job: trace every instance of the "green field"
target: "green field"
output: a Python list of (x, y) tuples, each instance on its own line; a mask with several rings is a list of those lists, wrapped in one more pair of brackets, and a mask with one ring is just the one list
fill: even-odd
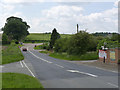
[(50, 55), (51, 57), (60, 59), (65, 60), (75, 61), (88, 60), (97, 60), (98, 58), (97, 52), (89, 52), (80, 56), (76, 55), (78, 56), (73, 55), (69, 55), (66, 53), (50, 53), (49, 57)]
[(2, 73), (2, 88), (43, 88), (43, 87), (39, 81), (35, 78), (34, 77), (23, 74), (17, 73)]
[[(16, 62), (24, 59), (24, 57), (20, 49), (18, 48), (18, 45), (17, 45), (13, 43), (7, 46), (7, 48), (6, 48), (2, 51), (2, 59), (0, 60), (2, 62), (2, 64), (7, 64), (8, 63)], [(2, 60), (2, 61), (1, 60)]]
[[(29, 33), (31, 34), (27, 36), (25, 40), (50, 40), (51, 36), (51, 34), (47, 34), (37, 33)], [(61, 37), (64, 38), (72, 36), (71, 34), (61, 34)]]

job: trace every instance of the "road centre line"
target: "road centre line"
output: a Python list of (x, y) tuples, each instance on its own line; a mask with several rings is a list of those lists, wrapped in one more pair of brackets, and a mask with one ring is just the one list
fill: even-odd
[(24, 61), (22, 61), (25, 66), (25, 68), (26, 66), (28, 70), (29, 70), (33, 77), (35, 77), (35, 76), (32, 72), (28, 67)]
[(47, 62), (48, 63), (53, 63), (51, 62), (46, 60), (37, 56), (30, 51), (29, 51), (31, 54), (37, 58), (42, 60), (43, 61)]
[(64, 68), (63, 66), (56, 64), (55, 65), (59, 67)]
[(21, 66), (24, 67), (22, 63), (22, 61), (20, 61)]
[(110, 83), (106, 83), (108, 84), (118, 88), (118, 86), (114, 84)]
[(79, 73), (91, 76), (96, 78), (97, 77), (99, 76), (92, 74), (84, 72), (82, 72), (75, 70), (67, 70), (68, 72)]

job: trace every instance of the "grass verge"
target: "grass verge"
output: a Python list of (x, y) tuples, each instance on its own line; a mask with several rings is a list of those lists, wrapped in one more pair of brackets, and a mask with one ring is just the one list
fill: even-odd
[(49, 57), (50, 55), (51, 57), (60, 59), (65, 60), (77, 61), (84, 60), (97, 60), (98, 58), (98, 56), (96, 52), (90, 52), (85, 54), (84, 54), (80, 56), (70, 55), (69, 55), (66, 53), (50, 53)]
[(37, 79), (31, 76), (25, 75), (26, 74), (14, 73), (2, 73), (2, 88), (43, 88), (43, 87)]
[(49, 48), (48, 43), (44, 43), (46, 44), (35, 46), (37, 47), (34, 47), (35, 50), (46, 49), (48, 49)]
[(18, 47), (19, 46), (13, 43), (9, 45), (7, 49), (3, 50), (2, 51), (2, 64), (5, 64), (19, 61), (24, 59), (24, 57), (21, 51)]
[(49, 54), (51, 52), (49, 51), (39, 51), (40, 53)]

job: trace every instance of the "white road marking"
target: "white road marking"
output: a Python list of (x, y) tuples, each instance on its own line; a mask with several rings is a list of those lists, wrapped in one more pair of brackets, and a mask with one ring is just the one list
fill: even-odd
[(64, 68), (63, 66), (56, 64), (55, 65), (59, 67)]
[(75, 73), (79, 73), (87, 75), (94, 77), (99, 77), (96, 75), (84, 72), (81, 72), (77, 70), (67, 70), (67, 71)]
[(31, 54), (37, 58), (39, 58), (39, 59), (48, 63), (53, 63), (51, 62), (46, 60), (37, 56), (30, 51), (29, 51)]
[(103, 70), (106, 71), (108, 71), (116, 73), (119, 73), (116, 71), (114, 71), (101, 68), (97, 67), (95, 68)]
[(25, 68), (26, 66), (28, 70), (29, 70), (33, 77), (35, 77), (35, 76), (32, 72), (28, 67), (24, 61), (22, 61), (25, 66)]
[(20, 61), (21, 66), (23, 67), (22, 61)]
[(5, 66), (0, 65), (0, 68), (3, 68)]
[(114, 84), (108, 83), (106, 84), (108, 84), (118, 88), (118, 86)]

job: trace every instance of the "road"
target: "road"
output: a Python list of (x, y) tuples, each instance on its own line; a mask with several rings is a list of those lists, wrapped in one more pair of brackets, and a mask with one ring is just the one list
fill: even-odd
[[(28, 49), (28, 51), (27, 52), (23, 52), (23, 54), (25, 57), (25, 61), (24, 61), (28, 66), (29, 70), (34, 77), (38, 78), (45, 88), (118, 88), (118, 73), (116, 73), (108, 71), (101, 70), (96, 68), (82, 65), (77, 65), (73, 63), (68, 62), (68, 61), (56, 59), (48, 56), (49, 55), (42, 54), (35, 50), (33, 48), (34, 45), (29, 44), (25, 44), (25, 45)], [(30, 64), (32, 65), (29, 65)]]
[[(118, 73), (99, 69), (94, 67), (87, 66), (74, 64), (75, 63), (71, 63), (65, 60), (61, 60), (50, 57), (48, 55), (42, 54), (37, 51), (33, 49), (34, 45), (35, 44), (25, 44), (25, 46), (23, 46), (28, 48), (28, 51), (26, 52), (22, 52), (26, 59), (20, 62), (16, 62), (19, 63), (18, 67), (23, 69), (18, 71), (17, 69), (18, 73), (19, 71), (22, 72), (22, 71), (27, 74), (32, 76), (38, 78), (42, 84), (45, 88), (112, 88), (111, 90), (115, 90), (113, 88), (118, 88)], [(15, 69), (12, 63), (11, 66)], [(11, 73), (13, 71), (12, 67), (11, 69)], [(10, 65), (7, 65), (4, 67), (8, 66)], [(16, 65), (16, 63), (13, 64)], [(4, 69), (3, 69), (4, 71), (6, 70)]]

